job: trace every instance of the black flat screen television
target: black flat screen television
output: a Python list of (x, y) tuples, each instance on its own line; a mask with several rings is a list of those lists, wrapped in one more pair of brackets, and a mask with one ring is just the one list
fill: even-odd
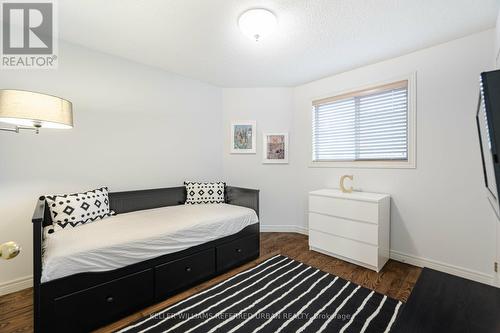
[(485, 185), (487, 189), (488, 198), (498, 216), (500, 217), (499, 187), (500, 183), (500, 166), (498, 154), (500, 147), (500, 70), (481, 73), (480, 94), (476, 119), (479, 135), (479, 140), (481, 148), (481, 152)]

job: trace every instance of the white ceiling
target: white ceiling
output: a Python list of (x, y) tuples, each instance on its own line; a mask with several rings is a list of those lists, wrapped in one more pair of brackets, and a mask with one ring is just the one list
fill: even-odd
[[(360, 66), (396, 56), (493, 27), (500, 4), (500, 0), (146, 0), (59, 0), (59, 21), (60, 37), (65, 40), (203, 81), (225, 87), (276, 86), (293, 86)], [(237, 26), (237, 18), (244, 10), (255, 7), (268, 8), (276, 14), (279, 22), (278, 32), (258, 42), (253, 41), (242, 35)]]

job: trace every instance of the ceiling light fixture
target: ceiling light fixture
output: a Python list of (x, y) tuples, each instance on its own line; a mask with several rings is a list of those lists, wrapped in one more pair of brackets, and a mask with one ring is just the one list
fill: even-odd
[(239, 18), (238, 23), (239, 27), (243, 34), (252, 39), (258, 41), (262, 38), (272, 33), (276, 30), (277, 26), (277, 20), (275, 15), (270, 11), (266, 9), (250, 9), (243, 13)]

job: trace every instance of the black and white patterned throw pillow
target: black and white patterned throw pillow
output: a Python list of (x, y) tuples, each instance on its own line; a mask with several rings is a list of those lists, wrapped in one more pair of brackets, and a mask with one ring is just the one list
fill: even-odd
[(103, 187), (95, 190), (79, 193), (61, 195), (45, 196), (46, 201), (50, 210), (53, 223), (53, 231), (63, 230), (62, 229), (75, 227), (101, 219), (108, 217), (115, 214), (109, 207), (108, 187)]
[(187, 194), (187, 198), (185, 204), (208, 204), (223, 203), (225, 202), (224, 198), (225, 184), (224, 182), (183, 182), (186, 188)]

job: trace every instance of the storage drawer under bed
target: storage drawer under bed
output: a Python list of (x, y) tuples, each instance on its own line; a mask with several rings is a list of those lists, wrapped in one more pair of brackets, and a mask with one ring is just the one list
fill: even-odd
[(56, 332), (87, 332), (100, 326), (118, 319), (155, 301), (161, 300), (219, 273), (235, 267), (259, 255), (259, 235), (253, 235), (234, 240), (184, 257), (176, 260), (170, 261), (136, 273), (66, 295), (54, 299), (54, 313), (57, 313), (57, 319), (51, 322)]
[(104, 324), (118, 319), (139, 308), (143, 305), (149, 304), (153, 299), (153, 269), (148, 269), (106, 283), (54, 299), (54, 310), (57, 317), (52, 318), (58, 332), (87, 332)]
[(157, 299), (165, 296), (168, 296), (197, 282), (204, 280), (215, 273), (215, 249), (212, 248), (207, 250), (196, 253), (177, 260), (172, 261), (155, 267), (155, 296)]
[(217, 272), (221, 272), (237, 266), (259, 255), (259, 234), (250, 236), (238, 239), (225, 244), (220, 245), (216, 247), (217, 261)]

